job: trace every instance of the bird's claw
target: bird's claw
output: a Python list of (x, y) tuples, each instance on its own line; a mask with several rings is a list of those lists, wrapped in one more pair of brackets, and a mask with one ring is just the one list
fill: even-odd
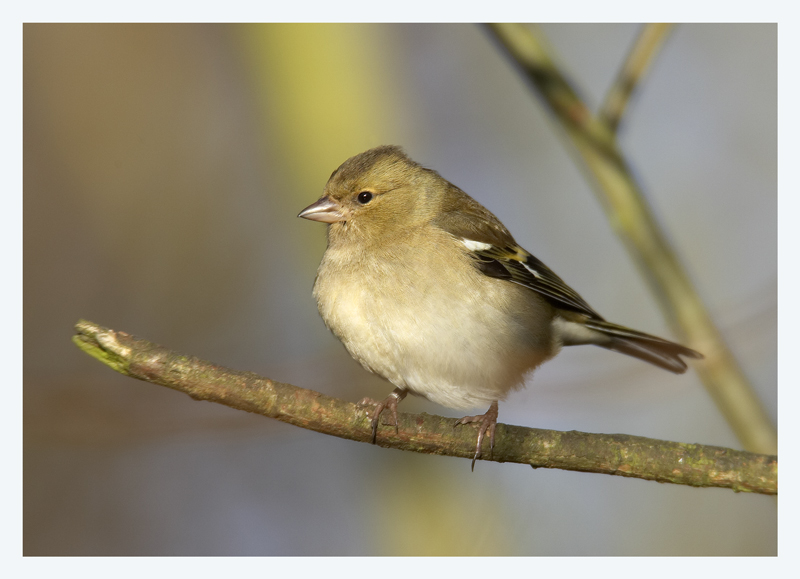
[(490, 457), (492, 459), (498, 413), (498, 406), (497, 402), (493, 402), (487, 412), (482, 415), (469, 416), (459, 419), (454, 425), (454, 427), (464, 424), (473, 423), (478, 423), (479, 428), (477, 439), (476, 451), (472, 461), (471, 468), (473, 472), (476, 460), (482, 456), (482, 445), (485, 434), (489, 431), (490, 449)]
[(375, 445), (377, 436), (377, 430), (381, 414), (388, 409), (391, 411), (396, 434), (399, 434), (397, 406), (398, 402), (405, 398), (407, 391), (396, 387), (391, 394), (385, 399), (379, 402), (373, 400), (369, 398), (365, 398), (358, 402), (358, 406), (376, 406), (371, 418), (372, 436), (371, 442)]

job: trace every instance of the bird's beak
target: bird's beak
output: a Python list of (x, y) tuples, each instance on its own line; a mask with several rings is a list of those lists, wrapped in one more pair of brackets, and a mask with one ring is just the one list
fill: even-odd
[(298, 215), (298, 217), (326, 223), (333, 223), (343, 221), (346, 219), (341, 206), (327, 196), (323, 196), (319, 200), (302, 210)]

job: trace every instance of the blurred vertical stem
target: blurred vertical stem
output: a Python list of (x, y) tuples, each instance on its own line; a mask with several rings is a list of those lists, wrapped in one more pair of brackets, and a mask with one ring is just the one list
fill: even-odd
[[(374, 136), (394, 129), (394, 118), (383, 113), (383, 107), (394, 105), (386, 102), (384, 92), (379, 92), (383, 99), (377, 98), (374, 87), (391, 87), (392, 79), (381, 64), (387, 59), (383, 51), (385, 31), (377, 26), (358, 24), (287, 24), (271, 23), (235, 25), (230, 28), (240, 48), (245, 69), (251, 80), (266, 147), (273, 149), (267, 157), (276, 163), (269, 169), (284, 183), (277, 202), (285, 204), (286, 215), (294, 215), (311, 201), (321, 195), (323, 187), (332, 170), (348, 157), (368, 148), (364, 142), (374, 146)], [(320, 228), (316, 233), (300, 235), (281, 251), (297, 251), (298, 259), (315, 259), (324, 231)], [(293, 235), (306, 228), (296, 227), (286, 235)]]
[(610, 130), (616, 132), (620, 121), (635, 89), (648, 70), (653, 59), (657, 54), (667, 36), (673, 27), (673, 24), (658, 23), (643, 26), (639, 35), (615, 81), (608, 93), (599, 114), (600, 120), (606, 124)]
[(652, 213), (617, 146), (615, 132), (629, 96), (663, 40), (668, 29), (648, 26), (641, 35), (617, 80), (600, 115), (593, 115), (553, 64), (540, 31), (522, 25), (496, 24), (487, 26), (489, 30), (559, 121), (583, 161), (581, 165), (608, 215), (610, 221), (648, 280), (675, 332), (707, 357), (695, 366), (708, 390), (746, 450), (763, 453), (777, 454), (777, 432), (768, 415), (710, 317)]
[[(349, 156), (360, 152), (360, 139), (383, 129), (392, 129), (392, 121), (382, 114), (382, 107), (365, 87), (390, 85), (391, 78), (375, 77), (376, 73), (382, 72), (380, 49), (363, 50), (364, 45), (374, 46), (380, 44), (382, 30), (378, 27), (355, 24), (310, 24), (254, 24), (238, 25), (233, 28), (239, 40), (262, 114), (264, 133), (281, 146), (277, 151), (289, 165), (286, 172), (299, 189), (306, 190), (302, 203), (320, 194), (330, 172), (342, 162), (343, 148)], [(318, 175), (309, 169), (317, 165), (323, 175)]]

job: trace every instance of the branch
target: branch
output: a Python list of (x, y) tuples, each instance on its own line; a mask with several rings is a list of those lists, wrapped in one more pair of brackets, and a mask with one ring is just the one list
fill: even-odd
[(777, 433), (774, 425), (712, 320), (679, 260), (654, 216), (616, 143), (615, 133), (609, 123), (591, 113), (553, 63), (538, 32), (522, 25), (494, 24), (488, 28), (522, 74), (527, 78), (565, 130), (579, 155), (581, 163), (612, 224), (648, 281), (674, 331), (692, 347), (705, 355), (705, 361), (695, 366), (709, 392), (744, 447), (751, 451), (777, 453)]
[[(371, 439), (369, 412), (365, 408), (309, 390), (271, 380), (252, 373), (232, 370), (172, 351), (150, 342), (82, 320), (76, 324), (73, 342), (82, 350), (122, 374), (184, 392), (195, 399), (215, 402), (337, 437), (368, 443)], [(610, 474), (701, 487), (719, 487), (748, 492), (777, 495), (777, 457), (717, 447), (664, 441), (619, 434), (611, 435), (553, 431), (498, 424), (492, 461), (529, 464), (534, 468), (540, 467)], [(392, 427), (380, 430), (377, 442), (379, 446), (423, 453), (453, 456), (471, 459), (474, 452), (475, 434), (471, 428), (455, 429), (453, 419), (425, 414), (414, 415), (399, 413), (399, 432), (396, 436)]]
[(608, 125), (609, 129), (615, 133), (630, 99), (635, 89), (642, 79), (667, 36), (671, 30), (673, 24), (645, 24), (607, 96), (599, 114), (600, 120)]

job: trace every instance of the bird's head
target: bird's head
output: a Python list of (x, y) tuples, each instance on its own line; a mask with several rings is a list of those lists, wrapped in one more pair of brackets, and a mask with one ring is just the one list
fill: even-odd
[(410, 228), (429, 221), (434, 214), (434, 196), (436, 180), (441, 178), (438, 174), (415, 163), (398, 146), (380, 146), (350, 158), (331, 174), (320, 199), (299, 213), (299, 217), (331, 224), (331, 238), (341, 235), (373, 237), (389, 235), (400, 230)]

